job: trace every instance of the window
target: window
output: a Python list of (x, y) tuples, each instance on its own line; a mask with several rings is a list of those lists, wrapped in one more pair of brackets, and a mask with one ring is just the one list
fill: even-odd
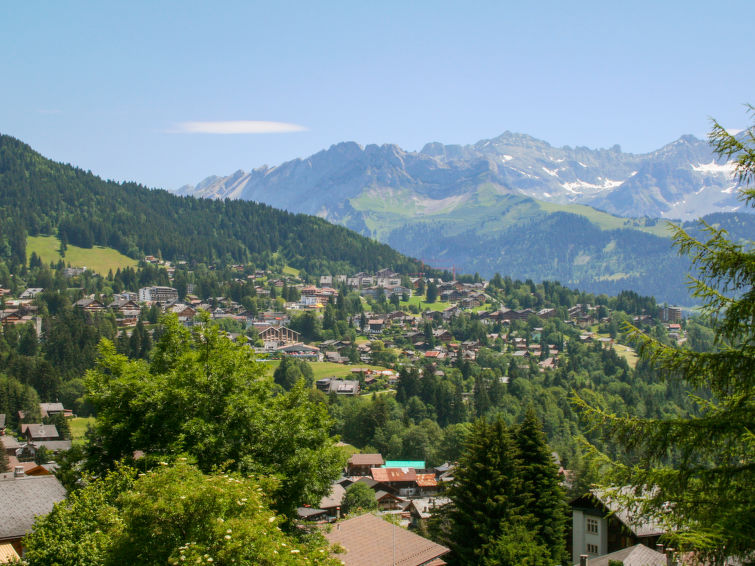
[(593, 544), (588, 544), (586, 545), (587, 549), (587, 553), (589, 554), (593, 554), (597, 555), (598, 553), (598, 546)]
[(593, 518), (587, 518), (586, 521), (586, 531), (589, 533), (593, 534), (597, 534), (598, 532), (598, 520)]

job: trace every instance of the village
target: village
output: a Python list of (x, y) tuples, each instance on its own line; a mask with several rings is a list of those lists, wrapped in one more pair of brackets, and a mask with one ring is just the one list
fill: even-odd
[[(612, 312), (604, 305), (583, 303), (536, 308), (506, 308), (488, 281), (464, 282), (419, 276), (407, 278), (385, 268), (373, 274), (321, 276), (317, 285), (304, 283), (291, 275), (260, 270), (245, 274), (244, 266), (233, 266), (238, 282), (254, 285), (256, 296), (272, 308), (254, 312), (228, 297), (198, 297), (190, 285), (182, 298), (177, 287), (147, 286), (106, 296), (92, 295), (75, 300), (74, 308), (94, 316), (112, 316), (121, 332), (127, 335), (154, 313), (174, 315), (188, 329), (197, 324), (203, 311), (211, 322), (227, 329), (226, 337), (254, 349), (259, 361), (276, 365), (284, 357), (345, 369), (317, 378), (313, 386), (325, 395), (352, 397), (396, 391), (401, 368), (423, 366), (442, 376), (447, 368), (474, 361), (492, 351), (509, 356), (515, 365), (525, 371), (546, 372), (562, 365), (570, 339), (605, 349), (620, 348), (623, 355), (632, 356), (633, 351), (610, 334)], [(346, 491), (355, 484), (370, 491), (376, 513), (393, 517), (394, 522), (411, 530), (412, 544), (423, 547), (423, 558), (439, 559), (448, 549), (419, 537), (433, 511), (448, 503), (444, 487), (453, 482), (454, 462), (431, 466), (424, 460), (385, 460), (380, 453), (352, 453), (341, 477), (317, 506), (298, 508), (298, 519), (306, 524), (322, 525), (342, 520)], [(65, 491), (53, 475), (57, 467), (51, 457), (72, 447), (71, 435), (66, 424), (74, 412), (60, 403), (40, 403), (41, 422), (28, 422), (26, 414), (15, 415), (19, 430), (6, 429), (6, 415), (0, 415), (0, 436), (11, 470), (0, 480), (0, 496), (16, 501), (21, 513), (0, 532), (0, 540), (22, 553), (22, 538), (32, 525), (34, 517), (65, 497)], [(640, 543), (653, 548), (661, 532), (634, 518), (622, 516), (612, 499), (594, 490), (573, 501), (574, 526), (568, 546), (576, 563), (584, 552), (591, 556), (637, 551)], [(351, 312), (345, 321), (348, 331), (337, 337), (308, 340), (294, 326), (302, 315), (321, 322), (347, 292), (359, 300), (359, 312)], [(1, 288), (3, 310), (0, 315), (3, 327), (31, 324), (41, 336), (41, 323), (35, 298), (46, 290), (28, 287), (16, 297)], [(356, 517), (348, 519), (327, 538), (348, 548), (357, 546), (368, 536), (388, 545), (389, 524)], [(670, 339), (681, 345), (686, 339), (680, 308), (663, 306), (656, 312), (633, 315), (634, 324), (662, 321)], [(573, 329), (554, 342), (546, 339), (544, 326), (554, 320)], [(454, 323), (464, 316), (474, 324), (476, 331), (460, 340), (454, 333)], [(149, 255), (143, 262), (160, 266), (173, 278), (175, 267)], [(654, 551), (652, 564), (667, 564), (663, 554)], [(570, 470), (559, 468), (564, 486), (570, 483)], [(83, 271), (67, 268), (69, 277), (80, 276)], [(507, 383), (510, 377), (501, 375), (500, 382)]]

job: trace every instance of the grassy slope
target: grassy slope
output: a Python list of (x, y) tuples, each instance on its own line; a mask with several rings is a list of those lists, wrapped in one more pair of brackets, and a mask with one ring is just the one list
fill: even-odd
[[(85, 267), (95, 272), (106, 275), (111, 268), (114, 272), (117, 268), (135, 267), (138, 262), (113, 249), (96, 246), (90, 249), (82, 248), (69, 244), (63, 261), (73, 267)], [(57, 262), (62, 258), (59, 252), (60, 242), (55, 236), (39, 236), (27, 238), (27, 259), (34, 252), (42, 259), (43, 263)]]
[[(315, 380), (327, 377), (348, 377), (352, 376), (351, 370), (357, 367), (365, 367), (376, 370), (384, 370), (384, 367), (364, 364), (365, 365), (346, 365), (328, 362), (308, 362), (312, 368)], [(272, 375), (280, 361), (275, 361), (265, 362), (268, 375)]]
[(586, 205), (568, 204), (560, 204), (542, 201), (537, 201), (541, 209), (548, 213), (559, 212), (564, 212), (574, 214), (585, 217), (592, 223), (604, 230), (620, 229), (624, 228), (637, 230), (653, 234), (660, 237), (669, 238), (671, 234), (667, 227), (666, 221), (660, 220), (654, 225), (650, 226), (646, 226), (646, 220), (642, 218), (638, 219), (629, 219), (612, 215), (592, 208)]
[(75, 444), (80, 444), (84, 442), (84, 436), (89, 425), (94, 425), (95, 417), (75, 417), (77, 418), (72, 418), (68, 421), (71, 430), (72, 438), (72, 442)]

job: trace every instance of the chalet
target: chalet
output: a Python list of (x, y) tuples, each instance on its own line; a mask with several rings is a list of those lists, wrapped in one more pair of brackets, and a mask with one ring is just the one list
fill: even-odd
[(120, 298), (118, 299), (114, 299), (108, 306), (109, 309), (120, 315), (124, 318), (138, 318), (141, 311), (140, 307), (134, 300), (126, 298)]
[(66, 411), (62, 403), (57, 402), (55, 403), (40, 403), (40, 410), (42, 418), (53, 416), (57, 414), (64, 414), (65, 416)]
[(189, 322), (193, 321), (197, 314), (197, 310), (191, 306), (182, 303), (178, 303), (171, 306), (168, 310), (169, 313), (175, 314), (180, 322), (185, 324)]
[(28, 288), (19, 295), (19, 299), (33, 299), (37, 295), (44, 291), (44, 288)]
[(345, 552), (337, 554), (336, 558), (346, 566), (374, 566), (391, 563), (406, 566), (441, 566), (447, 563), (441, 558), (448, 553), (449, 549), (402, 528), (394, 525), (370, 513), (348, 519), (338, 523), (328, 532), (323, 533), (330, 545), (337, 545), (343, 548)]
[(322, 355), (318, 348), (317, 348), (303, 344), (291, 344), (279, 347), (275, 349), (275, 352), (281, 355), (286, 355), (304, 359), (308, 359), (314, 361), (320, 361)]
[(418, 495), (417, 480), (417, 474), (415, 469), (410, 467), (396, 468), (382, 467), (384, 468), (372, 468), (370, 472), (373, 479), (387, 486), (402, 496)]
[(340, 518), (341, 503), (345, 494), (345, 488), (339, 483), (335, 483), (331, 486), (331, 490), (328, 496), (323, 497), (320, 501), (318, 508), (326, 512), (328, 519), (336, 519)]
[(410, 514), (410, 526), (417, 529), (420, 528), (423, 522), (430, 518), (432, 513), (444, 505), (450, 503), (450, 499), (442, 497), (424, 497), (412, 499), (406, 509)]
[(59, 440), (60, 438), (59, 434), (55, 425), (47, 424), (21, 424), (21, 433), (26, 437), (28, 443), (36, 443), (42, 441), (50, 441)]
[(91, 312), (101, 312), (107, 309), (104, 304), (97, 300), (92, 298), (84, 298), (77, 301), (74, 305), (76, 308), (80, 308), (86, 311)]
[(54, 505), (65, 498), (66, 492), (59, 480), (54, 475), (26, 476), (22, 467), (16, 466), (13, 472), (0, 474), (0, 502), (2, 502), (3, 514), (0, 524), (0, 544), (11, 544), (18, 555), (23, 555), (22, 538), (31, 531), (36, 517), (47, 514), (52, 510)]
[(265, 348), (270, 350), (284, 346), (298, 343), (302, 337), (299, 332), (292, 330), (285, 326), (268, 326), (258, 331), (259, 337), (263, 342)]
[(595, 557), (621, 550), (639, 543), (654, 547), (660, 537), (666, 530), (650, 518), (619, 502), (617, 497), (613, 497), (605, 490), (593, 489), (588, 493), (575, 499), (570, 503), (572, 510), (572, 562), (579, 562), (580, 555), (584, 554)]
[(384, 465), (384, 460), (381, 454), (353, 454), (349, 459), (347, 463), (346, 472), (348, 476), (365, 476), (370, 475), (371, 468), (376, 468)]
[(383, 490), (375, 490), (375, 498), (378, 505), (378, 509), (381, 511), (399, 511), (404, 509), (407, 503), (404, 499), (395, 495), (389, 491)]
[(316, 384), (317, 388), (325, 393), (333, 393), (339, 396), (358, 396), (360, 391), (360, 385), (358, 380), (347, 380), (332, 378), (324, 378), (317, 381)]
[(380, 318), (378, 319), (369, 319), (367, 326), (367, 332), (374, 334), (377, 334), (383, 331), (386, 326), (386, 322), (385, 319)]

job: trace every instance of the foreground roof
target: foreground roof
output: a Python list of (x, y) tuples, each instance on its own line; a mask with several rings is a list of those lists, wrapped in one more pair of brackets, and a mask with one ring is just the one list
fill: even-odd
[(642, 544), (638, 544), (633, 546), (598, 557), (589, 559), (589, 566), (608, 566), (611, 561), (615, 561), (622, 562), (624, 566), (667, 566), (667, 558), (665, 554), (656, 551)]
[(55, 476), (49, 475), (31, 477), (27, 476), (16, 478), (11, 472), (0, 475), (0, 511), (2, 515), (0, 522), (0, 540), (5, 540), (19, 538), (31, 531), (36, 516), (49, 514), (55, 503), (64, 500), (66, 493), (65, 489)]
[(449, 549), (384, 520), (371, 514), (365, 514), (333, 525), (332, 531), (324, 533), (330, 544), (338, 544), (344, 548), (345, 552), (335, 556), (347, 566), (389, 566), (393, 563), (397, 566), (415, 566), (446, 564), (438, 558), (448, 553)]

